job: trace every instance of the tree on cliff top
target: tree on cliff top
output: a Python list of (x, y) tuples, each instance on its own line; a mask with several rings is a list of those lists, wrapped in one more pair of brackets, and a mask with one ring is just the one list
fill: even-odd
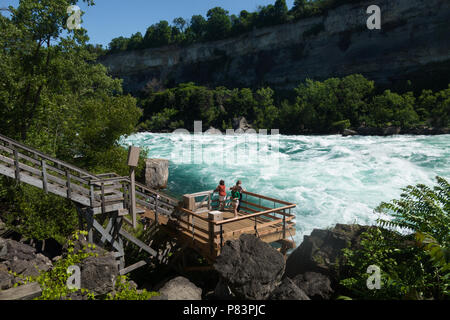
[(221, 39), (228, 36), (232, 27), (231, 20), (228, 14), (228, 11), (220, 7), (216, 7), (209, 10), (207, 14), (208, 19), (206, 26), (206, 39), (211, 40)]

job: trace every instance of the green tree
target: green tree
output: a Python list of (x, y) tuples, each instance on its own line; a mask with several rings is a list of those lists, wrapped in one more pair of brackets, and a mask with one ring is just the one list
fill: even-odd
[(143, 40), (143, 45), (147, 48), (158, 47), (170, 44), (172, 41), (172, 29), (168, 22), (163, 20), (156, 24), (150, 26), (147, 30)]
[(369, 106), (369, 114), (368, 118), (371, 119), (370, 123), (374, 126), (382, 127), (391, 125), (400, 126), (405, 128), (409, 128), (415, 125), (419, 121), (419, 117), (414, 109), (415, 102), (415, 98), (411, 92), (401, 95), (394, 93), (387, 89), (382, 95), (375, 96)]
[(134, 50), (142, 48), (144, 39), (143, 38), (142, 34), (139, 32), (137, 32), (130, 37), (128, 44), (127, 49)]
[(214, 7), (216, 8), (210, 9), (207, 13), (207, 19), (208, 17), (206, 28), (206, 38), (209, 40), (213, 40), (226, 38), (230, 33), (232, 25), (231, 20), (228, 14), (229, 12), (225, 9), (218, 7)]
[[(0, 16), (0, 95), (0, 131), (4, 134), (60, 159), (95, 172), (115, 171), (122, 175), (127, 174), (126, 159), (127, 152), (116, 143), (121, 136), (132, 133), (141, 115), (140, 109), (136, 107), (136, 101), (132, 96), (122, 94), (121, 81), (115, 80), (108, 75), (106, 68), (97, 62), (96, 50), (92, 50), (86, 43), (88, 39), (85, 30), (65, 30), (68, 16), (65, 9), (77, 1), (49, 0), (42, 1), (32, 0), (22, 0), (17, 8), (11, 8), (11, 17)], [(2, 180), (2, 187), (6, 192), (5, 204), (10, 207), (18, 221), (22, 221), (20, 226), (24, 236), (35, 237), (58, 237), (65, 232), (63, 227), (57, 228), (44, 221), (61, 221), (60, 215), (66, 217), (67, 225), (71, 225), (72, 219), (64, 213), (76, 215), (74, 209), (63, 200), (55, 197), (44, 197), (41, 192), (27, 187), (17, 187), (8, 180)], [(60, 212), (53, 208), (62, 208)]]
[(190, 33), (191, 35), (192, 40), (202, 40), (206, 33), (207, 27), (207, 22), (205, 18), (201, 15), (193, 15), (191, 19), (189, 29), (188, 27), (187, 33)]
[(127, 38), (123, 37), (119, 37), (117, 38), (113, 38), (109, 44), (109, 51), (112, 52), (118, 52), (127, 50), (130, 40)]
[(185, 32), (187, 24), (187, 22), (184, 18), (180, 17), (176, 18), (173, 21), (174, 26), (178, 28), (182, 33)]

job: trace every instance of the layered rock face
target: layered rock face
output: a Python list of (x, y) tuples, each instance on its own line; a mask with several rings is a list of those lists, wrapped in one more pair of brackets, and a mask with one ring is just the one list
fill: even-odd
[(381, 0), (376, 3), (381, 9), (382, 30), (369, 30), (366, 25), (369, 15), (365, 12), (374, 1), (363, 1), (359, 3), (343, 5), (328, 12), (322, 16), (315, 17), (288, 24), (259, 29), (238, 37), (212, 42), (195, 44), (184, 48), (170, 46), (159, 48), (124, 52), (106, 56), (99, 61), (111, 70), (112, 75), (124, 79), (125, 89), (130, 92), (137, 92), (143, 89), (151, 82), (174, 84), (191, 81), (210, 86), (249, 87), (268, 85), (275, 89), (291, 89), (307, 78), (321, 80), (336, 76), (341, 77), (351, 74), (360, 73), (382, 85), (391, 85), (399, 81), (418, 79), (412, 74), (419, 73), (426, 76), (428, 81), (434, 77), (447, 80), (450, 67), (450, 42), (448, 38), (450, 31), (450, 2), (446, 0)]

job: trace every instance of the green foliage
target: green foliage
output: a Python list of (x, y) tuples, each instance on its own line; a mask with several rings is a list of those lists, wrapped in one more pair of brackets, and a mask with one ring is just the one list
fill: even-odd
[[(413, 233), (405, 237), (396, 231), (377, 228), (373, 228), (362, 236), (361, 248), (357, 250), (344, 249), (344, 256), (346, 257), (347, 277), (340, 282), (349, 292), (350, 296), (361, 299), (442, 299), (450, 297), (450, 252), (449, 248), (450, 238), (449, 226), (450, 192), (450, 186), (445, 179), (437, 177), (438, 184), (433, 189), (421, 184), (405, 188), (400, 200), (393, 200), (389, 203), (382, 203), (375, 211), (392, 216), (391, 220), (378, 219), (378, 223), (383, 227), (399, 228)], [(372, 264), (377, 265), (382, 271), (381, 277), (382, 281), (381, 289), (371, 291), (366, 288), (366, 281), (369, 275), (366, 271), (367, 267)]]
[(3, 213), (2, 217), (11, 229), (19, 233), (25, 237), (40, 240), (54, 238), (62, 244), (73, 231), (78, 224), (77, 214), (71, 202), (50, 194), (46, 195), (41, 191), (25, 184), (15, 189), (14, 185), (10, 185), (11, 181), (3, 177), (0, 189), (4, 191), (0, 200), (5, 203), (11, 203), (9, 210)]
[(119, 276), (116, 278), (115, 291), (114, 293), (110, 293), (109, 292), (105, 300), (148, 300), (155, 296), (159, 296), (159, 293), (155, 292), (150, 292), (144, 289), (142, 290), (137, 290), (127, 281), (129, 280), (127, 276)]
[[(357, 250), (344, 249), (343, 252), (348, 270), (347, 276), (339, 283), (346, 288), (350, 297), (357, 299), (409, 299), (440, 298), (440, 295), (435, 296), (439, 290), (439, 282), (435, 275), (435, 270), (428, 262), (428, 255), (422, 250), (414, 245), (414, 241), (406, 239), (398, 233), (373, 227), (361, 237), (361, 248)], [(381, 270), (381, 288), (378, 290), (369, 290), (367, 287), (367, 280), (370, 275), (366, 269), (371, 265), (377, 265)]]
[(438, 185), (431, 188), (422, 184), (415, 186), (408, 186), (404, 188), (400, 200), (393, 200), (389, 203), (383, 203), (375, 209), (378, 212), (388, 214), (394, 218), (391, 220), (378, 219), (378, 223), (383, 227), (396, 227), (412, 231), (424, 233), (432, 236), (437, 242), (446, 247), (450, 246), (450, 185), (444, 178), (436, 177)]
[[(24, 143), (57, 158), (94, 172), (107, 172), (116, 171), (120, 174), (126, 174), (128, 170), (125, 165), (126, 153), (117, 143), (120, 137), (134, 132), (141, 114), (134, 97), (122, 95), (121, 81), (111, 78), (107, 73), (107, 69), (96, 61), (101, 49), (87, 45), (88, 38), (85, 30), (66, 30), (66, 22), (68, 18), (67, 7), (78, 2), (71, 0), (22, 0), (16, 8), (11, 8), (11, 17), (0, 16), (0, 129), (1, 133)], [(66, 201), (46, 195), (29, 187), (19, 188), (6, 180), (2, 180), (2, 188), (7, 188), (9, 197), (3, 198), (8, 211), (15, 216), (15, 226), (29, 236), (61, 238), (65, 237), (72, 227), (74, 211)], [(55, 227), (63, 218), (67, 218), (67, 226)], [(139, 33), (133, 39), (139, 43)], [(123, 165), (117, 163), (119, 159), (123, 160)], [(85, 1), (92, 6), (93, 1)]]
[(220, 7), (216, 7), (210, 10), (206, 13), (208, 18), (206, 25), (206, 40), (215, 40), (225, 38), (229, 33), (232, 27), (230, 18), (228, 14), (229, 12)]
[(419, 122), (419, 118), (414, 109), (415, 98), (411, 92), (401, 95), (394, 93), (387, 89), (382, 95), (376, 96), (368, 107), (370, 118), (368, 122), (370, 124), (381, 127), (390, 125), (399, 126), (406, 128), (410, 128)]
[(401, 95), (387, 90), (376, 96), (374, 83), (361, 75), (357, 74), (339, 78), (331, 78), (324, 81), (307, 80), (293, 90), (294, 101), (284, 100), (279, 103), (274, 91), (268, 87), (256, 89), (245, 88), (237, 89), (230, 89), (223, 87), (212, 89), (190, 83), (179, 84), (177, 87), (157, 92), (152, 91), (140, 101), (144, 111), (140, 130), (171, 130), (181, 127), (192, 130), (194, 120), (202, 120), (205, 127), (230, 128), (232, 118), (243, 116), (256, 128), (279, 128), (283, 134), (297, 134), (305, 131), (317, 133), (337, 133), (349, 128), (357, 128), (362, 125), (373, 127), (399, 126), (405, 129), (420, 126), (426, 123), (441, 124), (448, 123), (450, 104), (450, 89), (439, 92), (424, 91), (418, 99), (410, 92)]
[(70, 294), (77, 293), (82, 295), (90, 300), (147, 300), (154, 296), (160, 295), (156, 292), (150, 292), (146, 290), (138, 290), (131, 285), (127, 276), (117, 276), (113, 293), (109, 293), (105, 297), (101, 296), (96, 296), (95, 293), (84, 288), (78, 289), (69, 289), (67, 285), (67, 281), (70, 275), (67, 271), (70, 266), (78, 265), (83, 262), (86, 258), (99, 256), (98, 254), (91, 251), (97, 247), (93, 244), (87, 244), (87, 246), (75, 251), (75, 241), (78, 241), (80, 237), (86, 238), (88, 232), (84, 231), (75, 231), (67, 242), (67, 254), (55, 263), (52, 269), (46, 272), (41, 272), (39, 276), (35, 277), (23, 277), (22, 280), (20, 275), (12, 274), (21, 281), (14, 285), (17, 286), (33, 282), (38, 282), (42, 289), (42, 295), (35, 300), (70, 300)]

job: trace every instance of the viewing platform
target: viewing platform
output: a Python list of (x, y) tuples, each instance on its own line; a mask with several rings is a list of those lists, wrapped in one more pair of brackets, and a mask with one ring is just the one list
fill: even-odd
[(278, 242), (280, 251), (284, 253), (295, 246), (293, 238), (295, 234), (295, 215), (290, 212), (296, 205), (291, 203), (250, 192), (244, 191), (238, 216), (234, 218), (234, 213), (228, 197), (223, 211), (219, 210), (218, 195), (213, 191), (206, 191), (193, 194), (187, 194), (183, 196), (183, 204), (178, 213), (170, 217), (158, 215), (152, 210), (147, 209), (141, 217), (149, 219), (152, 223), (156, 222), (183, 244), (193, 249), (210, 262), (214, 262), (227, 240), (239, 239), (241, 234), (253, 234), (265, 242), (270, 243)]

